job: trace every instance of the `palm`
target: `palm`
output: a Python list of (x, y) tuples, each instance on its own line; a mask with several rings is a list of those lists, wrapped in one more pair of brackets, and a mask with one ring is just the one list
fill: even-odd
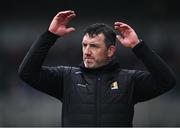
[(74, 11), (64, 11), (60, 12), (56, 15), (51, 23), (50, 28), (49, 26), (49, 30), (55, 34), (59, 35), (60, 36), (66, 35), (67, 34), (75, 30), (73, 27), (67, 27), (67, 26), (71, 19), (75, 17), (75, 15)]
[(135, 46), (139, 41), (139, 40), (134, 30), (129, 26), (128, 25), (121, 22), (116, 22), (115, 25), (115, 29), (119, 31), (120, 33), (121, 31), (122, 36), (118, 35), (117, 38), (125, 47), (129, 47), (131, 48)]
[(127, 47), (131, 45), (131, 43), (135, 43), (136, 39), (136, 37), (134, 40), (135, 32), (134, 31), (127, 29), (123, 31), (122, 32), (122, 33), (124, 37), (121, 41), (122, 44)]

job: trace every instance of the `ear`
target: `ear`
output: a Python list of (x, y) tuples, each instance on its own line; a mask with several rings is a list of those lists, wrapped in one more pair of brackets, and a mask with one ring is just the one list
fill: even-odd
[(108, 57), (111, 58), (112, 58), (115, 53), (116, 49), (115, 45), (111, 45), (110, 47), (109, 45), (108, 52)]

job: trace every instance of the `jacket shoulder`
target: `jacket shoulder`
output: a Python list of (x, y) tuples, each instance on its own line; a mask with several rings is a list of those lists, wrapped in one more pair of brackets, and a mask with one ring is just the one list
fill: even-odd
[(80, 68), (78, 67), (64, 66), (59, 66), (57, 67), (59, 70), (63, 70), (63, 72), (68, 73), (69, 72), (73, 72), (80, 71)]
[(119, 73), (123, 73), (131, 75), (135, 74), (137, 71), (138, 70), (130, 70), (126, 69), (123, 69), (119, 70)]

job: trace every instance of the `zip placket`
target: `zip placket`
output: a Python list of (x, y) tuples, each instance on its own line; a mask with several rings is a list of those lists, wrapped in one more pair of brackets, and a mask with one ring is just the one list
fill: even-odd
[(96, 93), (97, 101), (96, 100), (97, 108), (97, 126), (101, 126), (101, 79), (100, 75), (97, 79), (97, 89)]

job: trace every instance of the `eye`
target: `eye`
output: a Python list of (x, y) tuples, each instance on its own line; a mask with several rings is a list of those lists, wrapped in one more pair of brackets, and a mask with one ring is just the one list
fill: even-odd
[(88, 45), (84, 43), (83, 44), (82, 42), (82, 46), (85, 47)]
[(96, 48), (98, 48), (98, 45), (94, 44), (92, 44), (91, 47)]

